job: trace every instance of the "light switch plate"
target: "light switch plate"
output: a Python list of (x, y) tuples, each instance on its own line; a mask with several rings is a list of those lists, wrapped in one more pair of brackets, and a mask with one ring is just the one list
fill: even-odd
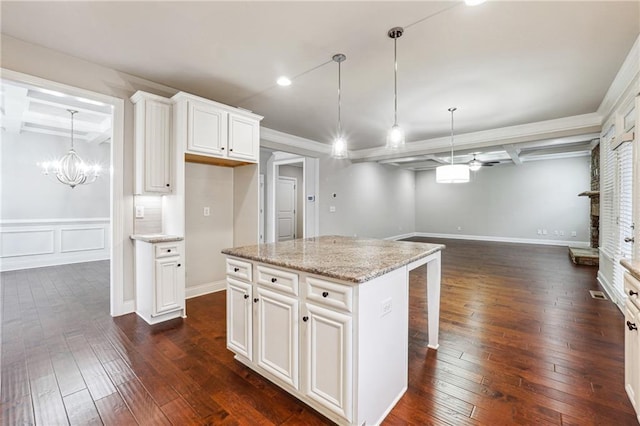
[(204, 207), (203, 210), (203, 214), (205, 217), (210, 216), (210, 207)]

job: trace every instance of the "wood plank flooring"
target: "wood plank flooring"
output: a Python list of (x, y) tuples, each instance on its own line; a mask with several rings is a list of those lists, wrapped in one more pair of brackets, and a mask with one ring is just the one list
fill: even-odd
[[(571, 264), (566, 248), (482, 242), (428, 239), (448, 245), (444, 253), (439, 351), (427, 350), (425, 267), (410, 274), (409, 389), (384, 422), (388, 425), (638, 425), (623, 386), (624, 365), (623, 316), (611, 302), (592, 299), (587, 291), (597, 289), (596, 268)], [(187, 301), (188, 317), (151, 327), (134, 314), (109, 318), (108, 262), (78, 264), (2, 273), (1, 425), (105, 424), (110, 425), (160, 424), (271, 425), (323, 425), (331, 422), (234, 360), (225, 347), (225, 296), (224, 291)]]

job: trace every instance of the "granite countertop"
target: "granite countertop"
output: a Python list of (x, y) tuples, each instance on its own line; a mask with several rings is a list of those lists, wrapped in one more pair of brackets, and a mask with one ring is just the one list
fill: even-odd
[(225, 249), (221, 252), (227, 255), (265, 263), (286, 268), (312, 273), (354, 283), (361, 283), (372, 279), (443, 249), (445, 245), (413, 242), (394, 241), (337, 236), (323, 236), (311, 238)]
[(633, 260), (624, 259), (620, 260), (621, 265), (627, 269), (630, 273), (633, 276), (638, 280), (640, 280), (640, 260)]
[(137, 240), (150, 243), (172, 242), (177, 241), (183, 241), (184, 237), (172, 235), (160, 234), (134, 234), (129, 236), (133, 240)]

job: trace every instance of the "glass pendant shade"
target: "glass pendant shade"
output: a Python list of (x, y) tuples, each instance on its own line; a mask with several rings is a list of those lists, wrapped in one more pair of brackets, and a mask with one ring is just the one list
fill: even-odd
[(54, 176), (58, 182), (67, 185), (72, 188), (79, 185), (83, 185), (92, 183), (96, 181), (100, 174), (101, 168), (99, 164), (89, 165), (85, 163), (76, 152), (74, 148), (74, 132), (73, 128), (74, 116), (78, 111), (68, 110), (71, 115), (71, 147), (67, 154), (58, 160), (39, 163), (43, 174), (46, 176)]
[(389, 131), (387, 135), (386, 148), (394, 150), (404, 145), (405, 141), (405, 137), (403, 129), (395, 123)]
[(436, 183), (464, 183), (469, 182), (470, 177), (469, 170), (469, 166), (462, 164), (452, 164), (448, 165), (440, 166), (436, 168)]
[(348, 158), (348, 153), (347, 144), (345, 139), (341, 137), (335, 137), (332, 147), (332, 157), (338, 159), (343, 159)]

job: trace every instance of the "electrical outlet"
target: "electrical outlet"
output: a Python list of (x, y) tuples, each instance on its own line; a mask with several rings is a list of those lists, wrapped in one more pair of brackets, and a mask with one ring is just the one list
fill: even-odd
[(542, 231), (542, 235), (547, 235), (548, 233), (546, 229), (543, 229)]
[(558, 230), (554, 230), (554, 234), (555, 236), (559, 236), (559, 231)]
[(334, 206), (330, 206), (329, 208), (329, 212), (332, 213), (336, 212), (336, 207)]
[(462, 226), (458, 226), (457, 229), (457, 231), (462, 231)]
[(542, 235), (542, 229), (537, 229), (537, 235)]
[(382, 301), (381, 306), (381, 314), (380, 316), (382, 317), (388, 314), (392, 311), (392, 300), (393, 299), (389, 298), (387, 299)]
[(144, 206), (135, 206), (135, 215), (136, 219), (143, 219), (144, 217)]
[(205, 217), (210, 216), (210, 207), (204, 207), (203, 210), (203, 214)]
[(571, 231), (571, 236), (573, 237), (577, 237), (577, 232), (575, 231)]
[(565, 234), (565, 232), (561, 230), (562, 231), (559, 231), (560, 236), (564, 236)]

